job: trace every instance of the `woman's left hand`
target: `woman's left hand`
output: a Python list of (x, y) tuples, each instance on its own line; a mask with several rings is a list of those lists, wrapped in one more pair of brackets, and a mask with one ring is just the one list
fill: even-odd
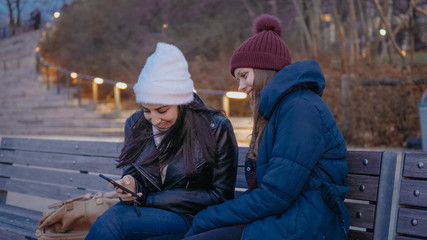
[[(122, 179), (115, 181), (119, 184), (125, 187), (134, 192), (136, 191), (136, 187), (135, 180), (131, 175), (125, 175)], [(116, 187), (112, 184), (110, 182), (110, 188), (114, 188), (119, 195), (119, 196), (122, 200), (123, 201), (132, 201), (136, 199), (137, 198), (133, 196), (129, 193), (127, 193), (121, 189)], [(137, 193), (141, 198), (143, 194), (141, 193)]]

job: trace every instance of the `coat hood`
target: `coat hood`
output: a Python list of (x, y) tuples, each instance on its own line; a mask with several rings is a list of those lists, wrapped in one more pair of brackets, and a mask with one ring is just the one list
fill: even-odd
[(317, 62), (313, 60), (304, 61), (296, 62), (292, 64), (287, 66), (277, 73), (273, 78), (259, 94), (259, 112), (262, 116), (268, 120), (273, 112), (276, 106), (281, 99), (291, 92), (287, 91), (293, 87), (293, 86), (304, 83), (313, 82), (317, 84), (319, 88), (321, 94), (325, 87), (325, 80), (322, 72)]

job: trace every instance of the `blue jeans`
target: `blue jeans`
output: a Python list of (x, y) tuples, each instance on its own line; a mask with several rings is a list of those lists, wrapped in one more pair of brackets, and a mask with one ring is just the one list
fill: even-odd
[(182, 234), (182, 237), (189, 230), (185, 220), (178, 214), (165, 210), (154, 208), (142, 207), (138, 207), (141, 214), (142, 215), (138, 216), (133, 206), (129, 206), (119, 202), (111, 207), (99, 217), (92, 226), (85, 240), (94, 240), (98, 239), (103, 240), (112, 240), (125, 239), (129, 240), (134, 239), (142, 239), (164, 235), (176, 235)]
[(181, 240), (215, 240), (219, 239), (224, 240), (240, 240), (244, 229), (237, 226), (230, 226), (228, 227), (218, 228), (191, 236), (183, 239)]

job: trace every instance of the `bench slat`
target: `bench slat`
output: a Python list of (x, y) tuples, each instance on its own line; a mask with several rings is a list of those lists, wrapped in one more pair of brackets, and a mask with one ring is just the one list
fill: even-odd
[[(53, 199), (61, 201), (62, 200), (82, 195), (88, 192), (98, 192), (99, 190), (88, 189), (84, 190), (75, 188), (67, 187), (56, 185), (51, 185), (40, 183), (23, 181), (15, 179), (0, 178), (0, 189), (10, 189), (10, 191), (40, 197)], [(29, 208), (31, 208), (31, 204), (29, 204)], [(108, 189), (109, 192), (112, 189)]]
[(406, 177), (411, 177), (418, 178), (427, 179), (427, 155), (424, 153), (405, 153), (404, 156), (405, 161), (404, 163), (403, 176)]
[(382, 154), (382, 152), (374, 151), (348, 151), (346, 158), (349, 170), (349, 173), (358, 174), (379, 175), (380, 173), (380, 169)]
[[(400, 208), (399, 211), (397, 225), (397, 232), (400, 233), (418, 236), (421, 237), (427, 237), (427, 211), (425, 210), (412, 209), (404, 208)], [(417, 224), (414, 226), (411, 222), (415, 219), (417, 220)]]
[(70, 154), (76, 154), (94, 156), (104, 156), (115, 157), (119, 156), (122, 147), (122, 143), (114, 142), (104, 142), (86, 141), (64, 140), (35, 139), (16, 138), (1, 138), (1, 148), (11, 149), (40, 152), (65, 153)]
[(248, 147), (239, 147), (238, 160), (238, 166), (240, 167), (244, 167), (245, 163), (244, 164), (246, 157), (246, 155), (248, 151)]
[(12, 214), (6, 213), (2, 213), (0, 216), (0, 228), (7, 229), (15, 228), (15, 232), (19, 232), (26, 235), (35, 237), (35, 228), (37, 225), (38, 221), (31, 219), (26, 218), (21, 216), (17, 216)]
[(345, 202), (345, 204), (349, 212), (350, 216), (350, 220), (351, 226), (355, 227), (373, 229), (374, 223), (375, 205), (367, 204), (354, 203), (350, 202)]
[(0, 204), (0, 215), (5, 214), (11, 214), (19, 216), (24, 216), (27, 218), (38, 222), (41, 218), (42, 216), (42, 212), (31, 210), (13, 206), (8, 205), (4, 204)]
[[(370, 201), (377, 201), (377, 194), (379, 181), (379, 177), (375, 176), (356, 175), (350, 174), (348, 176), (348, 184), (350, 187), (349, 192), (348, 192), (346, 197), (349, 199), (354, 199)], [(364, 185), (364, 191), (360, 191), (362, 190)]]
[[(427, 182), (422, 180), (421, 180), (402, 179), (401, 183), (400, 194), (400, 201), (399, 199), (400, 204), (405, 204), (414, 206), (418, 206), (427, 207)], [(419, 195), (417, 196), (415, 195), (415, 191), (419, 191)]]
[(115, 168), (117, 158), (111, 157), (104, 157), (88, 156), (64, 154), (52, 153), (35, 152), (21, 151), (0, 150), (0, 162), (9, 163), (15, 163), (19, 164), (36, 166), (41, 167), (58, 168), (63, 169), (83, 171), (94, 172), (99, 172), (113, 174), (121, 174), (123, 170)]
[(235, 187), (238, 188), (248, 188), (245, 176), (245, 169), (242, 167), (238, 167), (237, 172), (237, 176), (236, 183)]
[(349, 233), (348, 240), (372, 240), (373, 238), (373, 233), (371, 232), (358, 231), (356, 230), (350, 229)]
[[(400, 236), (396, 236), (394, 240), (421, 240), (421, 238), (410, 237)], [(425, 239), (424, 237), (423, 239)]]
[[(92, 189), (99, 189), (104, 191), (108, 191), (108, 182), (102, 179), (97, 175), (87, 174), (83, 174), (79, 172), (63, 171), (53, 171), (52, 169), (42, 168), (38, 168), (23, 166), (16, 166), (12, 165), (0, 164), (0, 176), (9, 177), (16, 179), (21, 179), (26, 181), (37, 182), (41, 182), (56, 185), (60, 185), (66, 187), (76, 187)], [(7, 191), (13, 191), (13, 188), (11, 189), (6, 188)], [(116, 179), (120, 179), (120, 176), (117, 176)]]
[[(26, 236), (22, 234), (18, 234), (12, 231), (8, 228), (2, 224), (0, 222), (0, 240), (12, 240), (10, 239), (17, 240), (27, 240), (31, 238), (24, 237)], [(36, 238), (32, 238), (30, 239), (34, 239)]]

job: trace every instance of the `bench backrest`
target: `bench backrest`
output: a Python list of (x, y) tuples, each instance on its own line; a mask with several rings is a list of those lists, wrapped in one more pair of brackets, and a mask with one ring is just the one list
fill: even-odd
[(397, 222), (396, 233), (396, 240), (417, 239), (427, 239), (427, 153), (415, 152), (410, 153), (403, 153), (402, 158), (402, 171), (400, 185), (399, 202)]
[(350, 187), (346, 201), (346, 205), (349, 211), (351, 227), (350, 228), (349, 239), (389, 239), (389, 227), (391, 219), (392, 208), (393, 190), (394, 185), (397, 160), (397, 154), (390, 152), (364, 151), (349, 151), (346, 157), (349, 169), (348, 183)]
[[(368, 239), (373, 239), (380, 240), (389, 239), (390, 233), (389, 226), (392, 222), (393, 187), (395, 183), (395, 177), (397, 162), (397, 154), (392, 152), (370, 151), (348, 151), (346, 158), (349, 169), (348, 184), (350, 188), (345, 203), (349, 211), (351, 223), (351, 227), (349, 235), (349, 239), (357, 239), (361, 240)], [(245, 177), (244, 162), (248, 147), (239, 147), (239, 162), (238, 175), (236, 183), (236, 195), (238, 195), (247, 188)]]
[(121, 147), (121, 143), (63, 140), (32, 139), (16, 138), (2, 138), (0, 150), (0, 191), (3, 191), (3, 201), (6, 196), (5, 192), (9, 191), (51, 199), (62, 200), (81, 195), (87, 192), (107, 191), (111, 191), (105, 181), (98, 176), (98, 173), (103, 173), (109, 175), (114, 179), (120, 177), (121, 170), (115, 168), (115, 163)]
[[(105, 142), (11, 138), (2, 138), (0, 148), (0, 201), (4, 200), (6, 191), (10, 191), (58, 200), (62, 200), (89, 192), (104, 191), (110, 191), (105, 181), (99, 177), (97, 173), (103, 173), (116, 180), (121, 174), (121, 169), (115, 168), (115, 161), (118, 157), (122, 144), (115, 142)], [(347, 195), (346, 203), (351, 217), (351, 228), (349, 239), (388, 239), (392, 208), (393, 188), (395, 180), (396, 158), (397, 153), (368, 151), (349, 151), (346, 158), (349, 168), (348, 182), (350, 189)], [(239, 195), (247, 189), (245, 177), (244, 161), (248, 148), (240, 146), (239, 151), (238, 174), (236, 184), (236, 195)], [(414, 211), (418, 209), (401, 208), (402, 213), (407, 210)], [(401, 232), (404, 227), (403, 222), (397, 230)], [(424, 192), (425, 187), (420, 186), (420, 191)], [(402, 188), (407, 185), (403, 183)]]

